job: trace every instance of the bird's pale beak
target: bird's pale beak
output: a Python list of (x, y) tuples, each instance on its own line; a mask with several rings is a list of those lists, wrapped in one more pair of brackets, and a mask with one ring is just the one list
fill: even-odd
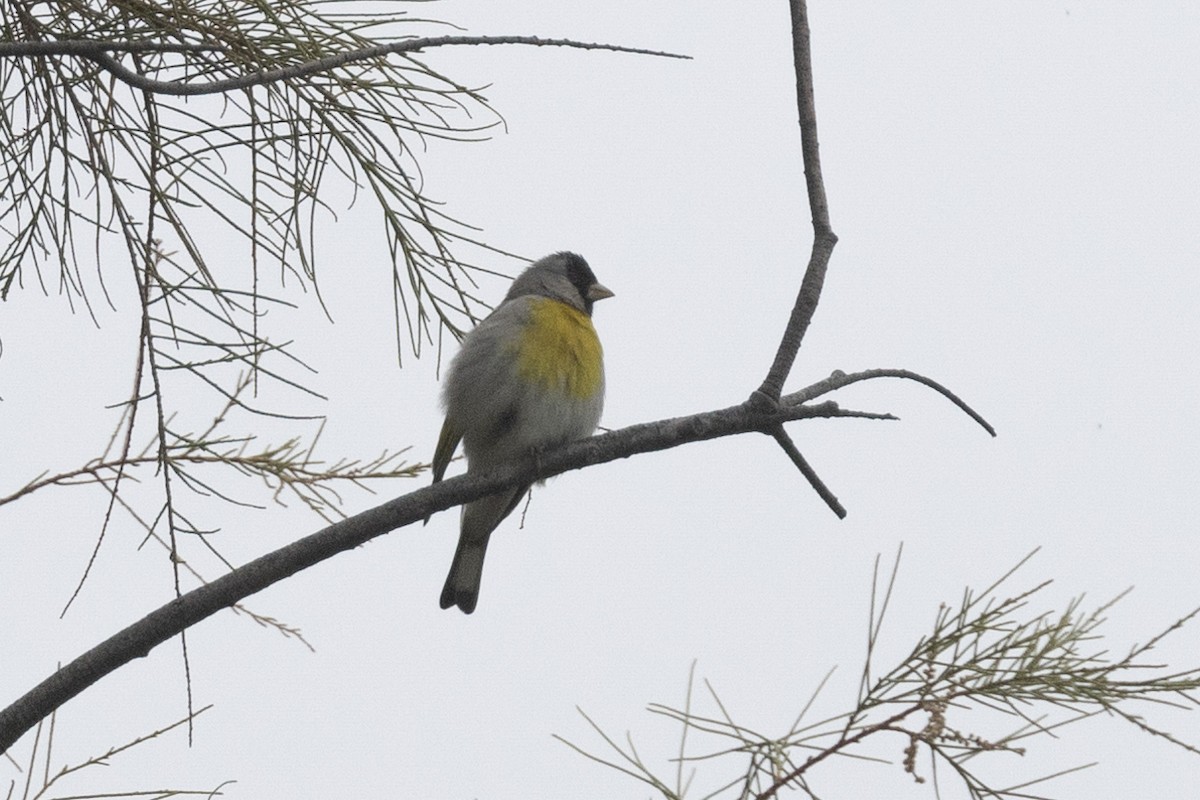
[(587, 299), (592, 302), (608, 298), (615, 296), (613, 292), (601, 284), (597, 283), (593, 283), (587, 290)]

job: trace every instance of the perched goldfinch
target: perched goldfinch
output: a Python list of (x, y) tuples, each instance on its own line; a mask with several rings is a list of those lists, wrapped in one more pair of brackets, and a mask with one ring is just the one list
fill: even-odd
[[(516, 278), (501, 304), (463, 339), (461, 348), (449, 366), (441, 398), (446, 415), (433, 460), (433, 482), (440, 481), (461, 440), (469, 471), (486, 470), (511, 459), (591, 435), (600, 420), (605, 389), (602, 349), (591, 319), (594, 302), (614, 295), (598, 281), (586, 261), (576, 253), (558, 252), (535, 262)], [(489, 537), (530, 488), (521, 484), (462, 506), (460, 539), (439, 602), (443, 609), (456, 605), (467, 615), (475, 610)]]

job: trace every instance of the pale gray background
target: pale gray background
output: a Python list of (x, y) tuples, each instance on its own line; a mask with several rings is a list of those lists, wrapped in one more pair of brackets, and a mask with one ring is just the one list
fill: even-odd
[[(317, 654), (226, 612), (189, 633), (196, 705), (217, 704), (199, 720), (193, 749), (178, 734), (134, 751), (72, 785), (78, 792), (178, 786), (208, 789), (231, 777), (226, 797), (647, 798), (649, 789), (581, 758), (550, 738), (551, 732), (600, 748), (574, 707), (577, 703), (617, 737), (627, 730), (667, 776), (677, 729), (641, 710), (650, 701), (680, 704), (693, 658), (739, 721), (763, 734), (783, 731), (828, 668), (840, 665), (814, 713), (848, 709), (863, 655), (871, 561), (904, 543), (904, 560), (880, 663), (900, 657), (965, 583), (982, 587), (1038, 545), (1043, 549), (1013, 588), (1055, 578), (1041, 604), (1056, 607), (1083, 591), (1092, 605), (1137, 586), (1111, 614), (1111, 650), (1119, 653), (1200, 604), (1197, 482), (1200, 210), (1200, 8), (1191, 3), (856, 3), (815, 3), (812, 12), (818, 110), (832, 221), (840, 237), (820, 309), (788, 386), (798, 388), (835, 370), (905, 366), (947, 382), (999, 428), (994, 441), (941, 399), (913, 384), (875, 382), (842, 393), (845, 405), (900, 414), (903, 422), (825, 421), (793, 425), (795, 439), (851, 513), (838, 522), (767, 438), (745, 436), (634, 459), (562, 477), (536, 495), (523, 531), (510, 519), (494, 539), (477, 614), (440, 612), (436, 601), (457, 533), (454, 512), (379, 540), (251, 598), (250, 607), (301, 627)], [(762, 380), (795, 293), (811, 239), (799, 151), (786, 3), (633, 2), (579, 5), (457, 0), (416, 8), (481, 34), (536, 34), (688, 52), (694, 62), (521, 47), (439, 50), (427, 60), (465, 82), (481, 84), (510, 127), (487, 144), (433, 147), (425, 162), (429, 191), (496, 245), (535, 257), (563, 247), (581, 251), (617, 295), (597, 308), (611, 388), (603, 424), (612, 427), (736, 403)], [(164, 559), (124, 520), (111, 531), (91, 582), (64, 621), (56, 618), (89, 552), (103, 507), (99, 492), (58, 490), (0, 512), (0, 702), (8, 702), (54, 668), (171, 596)], [(274, 315), (320, 372), (312, 385), (331, 395), (324, 452), (365, 455), (412, 444), (412, 460), (429, 458), (439, 425), (433, 359), (394, 370), (386, 259), (363, 243), (380, 229), (364, 208), (324, 231), (323, 291), (337, 324), (328, 327), (307, 296), (303, 313)], [(71, 469), (103, 447), (113, 418), (98, 407), (127, 395), (136, 306), (116, 281), (118, 313), (100, 310), (101, 329), (33, 289), (17, 295), (0, 316), (0, 435), (4, 494), (42, 470)], [(1059, 797), (1195, 797), (1200, 759), (1109, 719), (1073, 727), (1029, 756), (995, 755), (985, 773), (1002, 785), (1098, 759), (1102, 765), (1041, 788)], [(178, 644), (173, 642), (100, 683), (59, 714), (55, 763), (73, 761), (175, 720), (185, 709)], [(868, 750), (897, 764), (830, 763), (811, 776), (823, 798), (931, 797), (898, 767), (904, 740), (893, 736)], [(320, 527), (303, 511), (212, 511), (226, 554), (243, 561)], [(1157, 658), (1178, 668), (1200, 662), (1195, 627), (1162, 646)], [(1196, 743), (1200, 717), (1147, 708), (1152, 720)], [(700, 773), (698, 789), (733, 775), (729, 766)], [(351, 511), (378, 500), (351, 493)], [(15, 773), (0, 761), (1, 790)]]

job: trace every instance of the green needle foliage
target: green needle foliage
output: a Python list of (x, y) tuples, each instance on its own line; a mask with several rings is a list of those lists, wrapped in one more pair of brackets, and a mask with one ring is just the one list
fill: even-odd
[[(183, 499), (257, 505), (230, 492), (240, 477), (258, 478), (276, 502), (294, 499), (328, 520), (340, 516), (341, 486), (365, 487), (372, 479), (410, 477), (420, 471), (387, 451), (370, 460), (315, 458), (320, 416), (290, 413), (325, 398), (308, 385), (313, 370), (277, 332), (276, 315), (307, 293), (318, 300), (319, 229), (336, 221), (336, 198), (368, 205), (383, 225), (378, 266), (391, 271), (397, 353), (421, 354), (423, 346), (470, 327), (484, 305), (472, 294), (479, 269), (459, 258), (458, 251), (488, 249), (425, 195), (417, 155), (434, 139), (475, 140), (500, 121), (478, 93), (434, 71), (413, 52), (375, 52), (430, 30), (430, 22), (407, 16), (408, 3), (178, 1), (166, 4), (127, 0), (6, 0), (0, 9), (0, 296), (7, 301), (26, 285), (60, 295), (99, 322), (97, 301), (138, 312), (137, 342), (124, 356), (133, 378), (126, 398), (87, 398), (117, 408), (116, 426), (103, 452), (83, 466), (49, 471), (17, 488), (0, 487), (0, 506), (44, 488), (86, 484), (103, 489), (107, 505), (91, 561), (118, 511), (169, 548), (178, 592), (180, 569), (188, 570), (187, 545), (219, 555), (205, 534), (213, 531)], [(338, 280), (353, 280), (370, 262), (342, 259)], [(226, 91), (220, 82), (269, 75), (272, 79)], [(281, 436), (285, 444), (258, 443), (265, 435)]]
[[(878, 559), (873, 587), (867, 656), (853, 710), (809, 724), (803, 718), (830, 676), (821, 682), (791, 728), (781, 736), (766, 736), (735, 720), (710, 685), (705, 682), (718, 713), (709, 717), (692, 712), (692, 678), (683, 710), (653, 703), (648, 710), (681, 723), (682, 733), (674, 775), (666, 778), (645, 763), (628, 735), (622, 745), (581, 712), (615, 757), (597, 754), (556, 736), (579, 753), (650, 785), (664, 798), (685, 798), (697, 778), (695, 762), (706, 761), (726, 765), (723, 775), (705, 775), (718, 787), (699, 796), (765, 800), (788, 790), (818, 798), (821, 763), (834, 756), (886, 763), (877, 744), (884, 741), (902, 756), (901, 769), (919, 784), (928, 781), (917, 762), (926, 757), (935, 795), (940, 797), (939, 770), (948, 771), (971, 798), (1042, 798), (1030, 788), (1083, 766), (1026, 779), (1007, 786), (994, 785), (988, 776), (999, 773), (988, 756), (998, 753), (1023, 754), (1038, 746), (1045, 748), (1065, 726), (1105, 713), (1200, 756), (1200, 749), (1149, 722), (1136, 709), (1144, 703), (1194, 710), (1199, 706), (1200, 666), (1161, 675), (1165, 668), (1146, 660), (1150, 651), (1200, 613), (1199, 607), (1118, 659), (1108, 656), (1101, 631), (1106, 615), (1119, 598), (1087, 611), (1078, 597), (1061, 612), (1034, 612), (1032, 603), (1050, 582), (1013, 594), (1006, 594), (1013, 575), (1032, 554), (981, 593), (967, 589), (956, 607), (940, 606), (931, 629), (897, 665), (875, 677), (873, 662), (900, 558), (878, 604)], [(689, 736), (717, 741), (713, 749), (698, 755), (688, 754)], [(1007, 719), (1007, 734), (984, 734), (980, 726), (997, 727)]]
[[(254, 359), (265, 346), (255, 327), (260, 269), (312, 288), (317, 277), (315, 219), (336, 183), (362, 193), (381, 215), (391, 253), (396, 304), (414, 352), (434, 335), (431, 320), (458, 329), (472, 318), (470, 266), (453, 256), (451, 246), (470, 241), (466, 227), (441, 213), (423, 193), (416, 153), (432, 138), (477, 139), (498, 120), (477, 93), (434, 71), (411, 53), (385, 55), (209, 98), (186, 97), (182, 84), (210, 83), (302, 64), (411, 37), (417, 23), (396, 3), (294, 3), (183, 0), (171, 3), (11, 0), (0, 11), (0, 39), (12, 42), (80, 41), (121, 46), (119, 55), (0, 58), (0, 132), (7, 156), (0, 161), (0, 228), (0, 299), (33, 274), (45, 291), (53, 281), (68, 298), (89, 303), (87, 266), (106, 295), (116, 273), (133, 268), (144, 280), (149, 302), (162, 297), (156, 327), (189, 300), (213, 309), (229, 333), (240, 333), (236, 356)], [(217, 253), (228, 253), (228, 236), (245, 241), (248, 270), (222, 270)], [(115, 79), (121, 67), (158, 82), (178, 82), (179, 90), (143, 91)], [(155, 257), (155, 236), (179, 257), (167, 265)]]

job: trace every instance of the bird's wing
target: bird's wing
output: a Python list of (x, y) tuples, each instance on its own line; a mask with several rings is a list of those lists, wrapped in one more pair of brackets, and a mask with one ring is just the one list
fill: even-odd
[(436, 483), (443, 479), (446, 470), (462, 437), (462, 432), (454, 426), (448, 417), (443, 424), (436, 448), (432, 464), (433, 476), (433, 482)]

